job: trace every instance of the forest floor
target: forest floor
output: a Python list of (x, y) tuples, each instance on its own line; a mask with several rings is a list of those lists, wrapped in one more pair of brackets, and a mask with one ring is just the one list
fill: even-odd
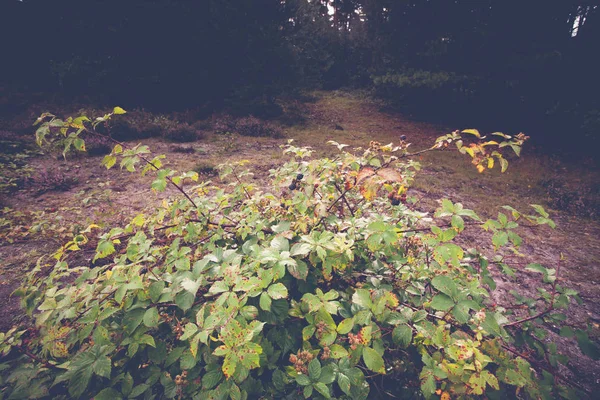
[[(520, 233), (524, 240), (520, 265), (535, 262), (556, 269), (563, 254), (565, 258), (561, 266), (560, 283), (577, 290), (584, 301), (582, 306), (572, 305), (568, 313), (567, 324), (587, 330), (597, 343), (600, 332), (600, 225), (597, 216), (600, 194), (600, 173), (593, 160), (567, 160), (544, 152), (526, 143), (521, 158), (511, 157), (508, 171), (502, 175), (496, 168), (479, 175), (465, 155), (447, 151), (426, 154), (420, 158), (423, 168), (410, 192), (419, 199), (415, 207), (431, 213), (438, 205), (436, 200), (445, 197), (475, 210), (483, 217), (495, 216), (505, 204), (526, 211), (530, 204), (543, 204), (550, 212), (558, 228), (523, 228)], [(78, 155), (67, 158), (39, 154), (32, 150), (33, 127), (26, 140), (0, 126), (0, 141), (4, 136), (27, 142), (20, 151), (26, 155), (26, 167), (31, 175), (30, 183), (8, 194), (0, 196), (0, 237), (0, 331), (4, 331), (24, 317), (15, 298), (10, 295), (19, 285), (24, 275), (42, 255), (52, 253), (75, 232), (94, 223), (103, 228), (116, 224), (124, 224), (137, 214), (149, 209), (175, 192), (155, 193), (150, 189), (150, 178), (117, 169), (106, 170), (100, 163), (102, 158)], [(429, 147), (437, 137), (461, 127), (445, 127), (415, 121), (386, 109), (384, 104), (359, 92), (313, 92), (311, 101), (287, 103), (302, 123), (283, 127), (284, 138), (250, 137), (229, 134), (220, 136), (207, 127), (201, 140), (183, 144), (170, 143), (158, 138), (140, 140), (156, 154), (166, 154), (168, 167), (181, 171), (196, 169), (218, 184), (213, 168), (222, 162), (248, 159), (257, 185), (267, 186), (269, 170), (287, 160), (279, 146), (294, 138), (297, 145), (314, 147), (316, 156), (330, 156), (338, 150), (326, 143), (331, 140), (355, 147), (366, 146), (373, 140), (383, 143), (398, 142), (401, 135), (406, 135), (414, 151)], [(570, 357), (569, 365), (561, 370), (564, 375), (590, 389), (600, 385), (600, 363), (581, 354), (574, 339), (566, 339), (551, 331), (545, 340), (559, 343), (559, 349)], [(513, 279), (502, 275), (494, 295), (499, 304), (506, 304), (509, 290), (516, 289), (519, 293), (532, 295), (537, 291), (538, 277), (526, 274), (521, 268)], [(464, 236), (471, 247), (484, 245), (490, 241), (485, 233), (473, 229)], [(9, 148), (3, 145), (0, 153), (10, 153)]]

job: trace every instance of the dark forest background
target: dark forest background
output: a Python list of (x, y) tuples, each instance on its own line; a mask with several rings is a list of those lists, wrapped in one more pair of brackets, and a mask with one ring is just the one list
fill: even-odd
[(0, 4), (0, 37), (2, 52), (0, 76), (1, 113), (13, 113), (35, 98), (51, 96), (66, 101), (86, 99), (94, 103), (167, 111), (196, 108), (208, 111), (225, 108), (266, 118), (278, 114), (277, 96), (297, 94), (304, 89), (366, 88), (389, 100), (389, 104), (417, 118), (465, 127), (537, 133), (553, 144), (595, 143), (600, 126), (600, 61), (600, 8), (597, 1), (569, 0), (419, 0), (102, 0), (2, 0)]

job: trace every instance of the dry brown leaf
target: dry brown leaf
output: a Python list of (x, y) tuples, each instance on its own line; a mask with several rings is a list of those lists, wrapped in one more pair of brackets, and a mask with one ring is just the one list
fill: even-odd
[(392, 168), (385, 168), (378, 171), (377, 170), (377, 175), (381, 177), (386, 181), (391, 182), (400, 182), (402, 181), (402, 177), (400, 173), (396, 170)]
[(372, 168), (366, 167), (362, 169), (361, 169), (357, 176), (357, 181), (355, 182), (359, 183), (363, 180), (375, 174), (375, 172)]

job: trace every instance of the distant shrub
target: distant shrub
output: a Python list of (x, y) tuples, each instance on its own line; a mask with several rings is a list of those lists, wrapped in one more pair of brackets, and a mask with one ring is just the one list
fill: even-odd
[(220, 135), (225, 134), (231, 133), (235, 131), (236, 121), (232, 117), (228, 115), (224, 115), (219, 117), (214, 120), (212, 127), (215, 133)]
[(201, 161), (197, 163), (193, 169), (193, 171), (197, 172), (200, 175), (211, 176), (216, 175), (217, 172), (215, 168), (215, 165), (209, 162), (205, 161)]
[(238, 120), (235, 126), (235, 132), (243, 136), (260, 137), (266, 137), (279, 138), (284, 137), (280, 129), (272, 124), (251, 116)]
[(191, 142), (197, 140), (199, 137), (199, 133), (194, 127), (184, 123), (175, 123), (163, 131), (163, 138), (170, 141), (177, 142)]
[(102, 136), (90, 135), (86, 135), (85, 139), (86, 147), (86, 151), (89, 156), (98, 156), (105, 155), (110, 153), (112, 149), (112, 142), (107, 138)]
[(173, 146), (169, 149), (173, 152), (176, 153), (180, 153), (191, 154), (196, 152), (196, 151), (193, 147), (183, 146)]
[(206, 120), (201, 120), (197, 121), (191, 125), (196, 129), (202, 131), (210, 130), (212, 127), (213, 126), (210, 120), (208, 119), (204, 119)]
[(60, 171), (44, 169), (38, 173), (38, 175), (34, 176), (32, 181), (29, 184), (35, 188), (38, 195), (51, 191), (67, 191), (76, 185), (79, 181), (75, 178), (67, 175)]

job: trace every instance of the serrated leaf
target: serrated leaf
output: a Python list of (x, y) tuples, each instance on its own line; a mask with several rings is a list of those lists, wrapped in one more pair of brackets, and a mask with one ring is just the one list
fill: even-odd
[(329, 389), (326, 384), (325, 384), (321, 382), (318, 382), (314, 384), (314, 388), (322, 395), (326, 398), (329, 399), (331, 398), (330, 394)]
[(295, 379), (298, 384), (302, 386), (306, 386), (311, 384), (311, 381), (309, 377), (308, 376), (301, 373), (299, 374), (297, 374)]
[(112, 388), (105, 388), (94, 396), (94, 400), (118, 400), (122, 399), (122, 397), (120, 393), (114, 389)]
[(311, 379), (315, 380), (319, 379), (319, 378), (321, 374), (321, 365), (318, 359), (314, 358), (316, 359), (311, 360), (308, 366), (308, 372)]
[(407, 348), (410, 344), (412, 340), (413, 334), (412, 328), (406, 325), (400, 325), (395, 327), (392, 333), (392, 340), (398, 345), (403, 348)]
[(338, 344), (334, 344), (330, 346), (330, 349), (331, 357), (335, 359), (339, 359), (348, 356), (348, 352), (345, 348)]
[(455, 303), (454, 300), (445, 294), (436, 294), (438, 295), (434, 296), (431, 302), (431, 307), (436, 310), (444, 311), (448, 311), (449, 310), (453, 307)]
[(456, 284), (452, 279), (447, 276), (443, 275), (437, 275), (430, 283), (439, 291), (445, 294), (450, 297), (454, 297), (458, 294), (458, 290)]
[(144, 325), (151, 328), (154, 327), (158, 326), (159, 320), (160, 319), (159, 314), (157, 308), (154, 307), (149, 309), (144, 313), (143, 320)]
[(385, 374), (385, 368), (384, 361), (380, 354), (375, 350), (369, 347), (364, 347), (362, 353), (365, 364), (371, 371), (382, 374)]
[(267, 290), (268, 295), (273, 299), (276, 300), (280, 299), (287, 298), (288, 294), (287, 288), (281, 283), (276, 283), (278, 284), (271, 285)]
[(345, 394), (350, 395), (350, 391), (351, 387), (350, 378), (348, 378), (348, 376), (344, 374), (338, 373), (337, 383), (340, 388)]
[(262, 292), (260, 296), (259, 303), (260, 307), (265, 311), (270, 311), (271, 309), (272, 300), (270, 296), (265, 292)]

